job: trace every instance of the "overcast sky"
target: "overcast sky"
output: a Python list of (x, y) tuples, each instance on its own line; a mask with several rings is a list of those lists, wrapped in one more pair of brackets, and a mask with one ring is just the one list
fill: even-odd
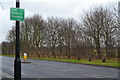
[[(116, 3), (120, 0), (20, 0), (21, 2), (20, 8), (25, 9), (25, 17), (29, 17), (33, 15), (34, 14), (39, 14), (43, 16), (45, 18), (47, 18), (49, 16), (57, 17), (61, 17), (66, 18), (73, 17), (73, 18), (78, 20), (80, 15), (83, 15), (83, 10), (86, 11), (88, 11), (90, 8), (101, 5), (103, 6), (110, 5), (118, 4)], [(10, 9), (11, 7), (15, 7), (15, 1), (17, 0), (0, 0), (0, 1), (2, 4), (2, 6), (0, 4), (0, 42), (1, 42), (5, 40), (9, 30), (11, 29), (15, 22), (16, 21), (11, 21), (10, 18)], [(3, 8), (1, 7), (3, 6)]]

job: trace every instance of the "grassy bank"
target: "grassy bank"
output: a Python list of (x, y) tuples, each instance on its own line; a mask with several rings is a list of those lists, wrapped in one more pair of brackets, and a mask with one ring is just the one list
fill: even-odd
[[(59, 61), (68, 62), (76, 63), (89, 64), (97, 65), (106, 66), (116, 67), (120, 67), (120, 65), (118, 65), (118, 60), (106, 60), (105, 64), (104, 62), (103, 64), (102, 60), (96, 60), (88, 61), (88, 59), (82, 59), (78, 61), (79, 60), (71, 59), (67, 59), (53, 58), (45, 58), (31, 57), (27, 57), (30, 59), (36, 59), (49, 60)], [(3, 56), (12, 57), (16, 57), (13, 55), (1, 55)], [(21, 58), (23, 58), (22, 56)]]

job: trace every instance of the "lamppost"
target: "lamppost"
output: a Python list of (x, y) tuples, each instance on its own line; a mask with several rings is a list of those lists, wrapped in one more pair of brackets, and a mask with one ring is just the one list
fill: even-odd
[[(15, 53), (16, 53), (15, 57), (14, 66), (14, 80), (21, 80), (21, 66), (20, 53), (20, 44), (19, 33), (19, 29), (20, 21), (16, 21), (16, 49)], [(20, 0), (16, 0), (16, 8), (19, 8), (20, 6)]]

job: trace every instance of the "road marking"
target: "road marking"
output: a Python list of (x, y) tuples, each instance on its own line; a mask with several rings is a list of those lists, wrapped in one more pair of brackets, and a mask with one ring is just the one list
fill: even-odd
[(25, 73), (21, 72), (21, 74), (26, 75)]
[(107, 76), (96, 74), (93, 75), (100, 76), (103, 78), (114, 78), (116, 77)]
[(105, 76), (97, 74), (82, 74), (85, 76), (96, 78), (114, 78), (116, 77), (106, 76)]
[(107, 76), (103, 76), (103, 78), (114, 78), (116, 77)]
[[(14, 72), (14, 68), (11, 69), (11, 68), (1, 66), (4, 68), (9, 69)], [(27, 75), (25, 73), (21, 72), (22, 75)]]
[[(21, 74), (26, 75), (25, 73), (21, 72)], [(14, 69), (9, 69), (12, 70), (14, 73)]]
[(14, 69), (9, 69), (12, 70), (14, 73)]
[(97, 76), (93, 74), (92, 75), (90, 74), (84, 74), (82, 75), (94, 78), (103, 78), (98, 76)]
[(8, 73), (2, 72), (2, 75), (6, 76), (8, 78), (15, 78), (13, 76), (6, 74)]

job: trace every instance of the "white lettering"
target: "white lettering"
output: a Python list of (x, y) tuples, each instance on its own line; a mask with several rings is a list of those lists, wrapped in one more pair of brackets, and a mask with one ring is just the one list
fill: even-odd
[(18, 18), (22, 18), (24, 17), (18, 16), (13, 16), (13, 15), (10, 17)]
[(22, 15), (22, 13), (12, 12), (11, 13), (11, 14), (15, 14)]

